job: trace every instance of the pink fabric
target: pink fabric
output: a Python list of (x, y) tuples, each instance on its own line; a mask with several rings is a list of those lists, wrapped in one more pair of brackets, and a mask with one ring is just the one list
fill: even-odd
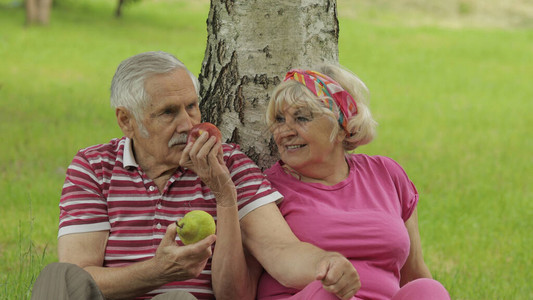
[[(426, 278), (422, 278), (410, 282), (401, 288), (399, 290), (390, 300), (449, 300), (450, 297), (447, 291), (442, 284), (435, 280)], [(261, 298), (261, 300), (308, 300), (312, 299), (321, 300), (339, 300), (336, 296), (328, 292), (323, 289), (320, 281), (314, 281), (305, 287), (305, 288), (291, 296), (284, 294), (273, 295)], [(352, 297), (351, 300), (362, 300), (366, 298)]]
[(442, 300), (451, 299), (447, 291), (442, 284), (435, 280), (426, 278), (422, 278), (410, 282), (405, 285), (395, 294), (391, 300)]
[[(265, 300), (279, 300), (283, 299), (294, 300), (307, 300), (311, 299), (330, 300), (340, 300), (336, 296), (324, 290), (320, 281), (314, 281), (306, 286), (302, 291), (294, 290), (295, 294), (291, 296), (284, 293), (262, 297), (258, 297), (258, 299)], [(359, 299), (357, 298), (351, 298), (354, 299)]]
[[(333, 186), (301, 182), (284, 172), (279, 162), (265, 172), (271, 182), (285, 197), (279, 208), (293, 231), (302, 241), (306, 241), (326, 250), (340, 252), (350, 260), (360, 275), (362, 287), (357, 294), (357, 299), (391, 299), (399, 290), (400, 270), (407, 258), (409, 251), (409, 238), (404, 222), (410, 217), (418, 202), (418, 192), (402, 168), (390, 158), (359, 154), (346, 156), (350, 167), (349, 178)], [(286, 299), (299, 291), (285, 288), (265, 272), (261, 278), (258, 290), (258, 299)], [(318, 296), (316, 299), (327, 299)]]

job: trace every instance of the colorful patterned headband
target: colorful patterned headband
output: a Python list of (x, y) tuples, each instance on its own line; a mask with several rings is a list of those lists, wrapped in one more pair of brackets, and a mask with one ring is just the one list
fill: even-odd
[[(284, 81), (291, 80), (295, 80), (303, 84), (314, 94), (321, 99), (330, 110), (338, 114), (337, 119), (342, 128), (348, 133), (347, 128), (348, 119), (357, 114), (357, 105), (354, 99), (347, 91), (343, 89), (341, 85), (329, 77), (325, 75), (315, 71), (296, 69), (291, 69), (286, 75)], [(339, 109), (334, 111), (334, 104)], [(340, 113), (335, 112), (340, 110)]]

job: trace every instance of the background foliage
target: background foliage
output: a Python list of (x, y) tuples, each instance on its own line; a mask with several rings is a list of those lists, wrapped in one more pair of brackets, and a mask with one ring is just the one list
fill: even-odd
[[(435, 277), (449, 289), (453, 299), (532, 299), (533, 293), (531, 286), (533, 209), (531, 192), (533, 147), (531, 138), (533, 87), (530, 83), (533, 73), (533, 6), (525, 0), (443, 1), (404, 0), (400, 1), (359, 1), (339, 0), (340, 34), (339, 50), (340, 62), (358, 74), (368, 85), (372, 93), (371, 106), (379, 125), (376, 141), (356, 151), (390, 156), (403, 165), (421, 194), (419, 209), (420, 228), (426, 260)], [(57, 205), (66, 168), (77, 150), (121, 135), (108, 101), (109, 84), (118, 62), (131, 55), (147, 50), (163, 50), (173, 53), (187, 64), (193, 72), (199, 73), (206, 43), (205, 21), (209, 7), (208, 0), (145, 0), (125, 7), (122, 19), (113, 18), (116, 1), (96, 0), (57, 0), (48, 27), (24, 27), (24, 11), (20, 1), (0, 0), (0, 184), (2, 215), (0, 233), (0, 299), (27, 299), (34, 279), (43, 265), (56, 260)]]

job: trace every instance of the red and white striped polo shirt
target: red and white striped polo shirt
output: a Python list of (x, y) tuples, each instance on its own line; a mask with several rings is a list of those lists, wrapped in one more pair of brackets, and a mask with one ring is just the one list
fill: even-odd
[[(216, 204), (214, 196), (210, 190), (194, 172), (179, 168), (169, 181), (161, 195), (156, 185), (139, 167), (132, 154), (131, 140), (124, 138), (114, 139), (108, 143), (92, 146), (79, 151), (68, 168), (60, 202), (59, 237), (67, 234), (109, 230), (109, 238), (105, 251), (104, 267), (117, 267), (148, 259), (153, 257), (168, 225), (192, 210), (200, 209), (210, 213), (216, 219)], [(240, 219), (256, 208), (282, 198), (281, 194), (271, 187), (270, 183), (255, 164), (234, 144), (223, 144), (224, 159), (236, 186)], [(160, 293), (177, 288), (189, 291), (199, 299), (214, 299), (211, 283), (211, 258), (200, 277), (186, 281), (169, 283), (138, 299), (148, 298)]]

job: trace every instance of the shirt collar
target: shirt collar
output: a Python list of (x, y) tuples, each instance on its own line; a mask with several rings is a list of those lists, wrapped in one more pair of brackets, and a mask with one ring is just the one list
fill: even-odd
[(132, 140), (127, 137), (126, 138), (124, 147), (123, 160), (123, 164), (125, 168), (128, 167), (137, 167), (138, 169), (139, 165), (137, 163), (133, 154)]

